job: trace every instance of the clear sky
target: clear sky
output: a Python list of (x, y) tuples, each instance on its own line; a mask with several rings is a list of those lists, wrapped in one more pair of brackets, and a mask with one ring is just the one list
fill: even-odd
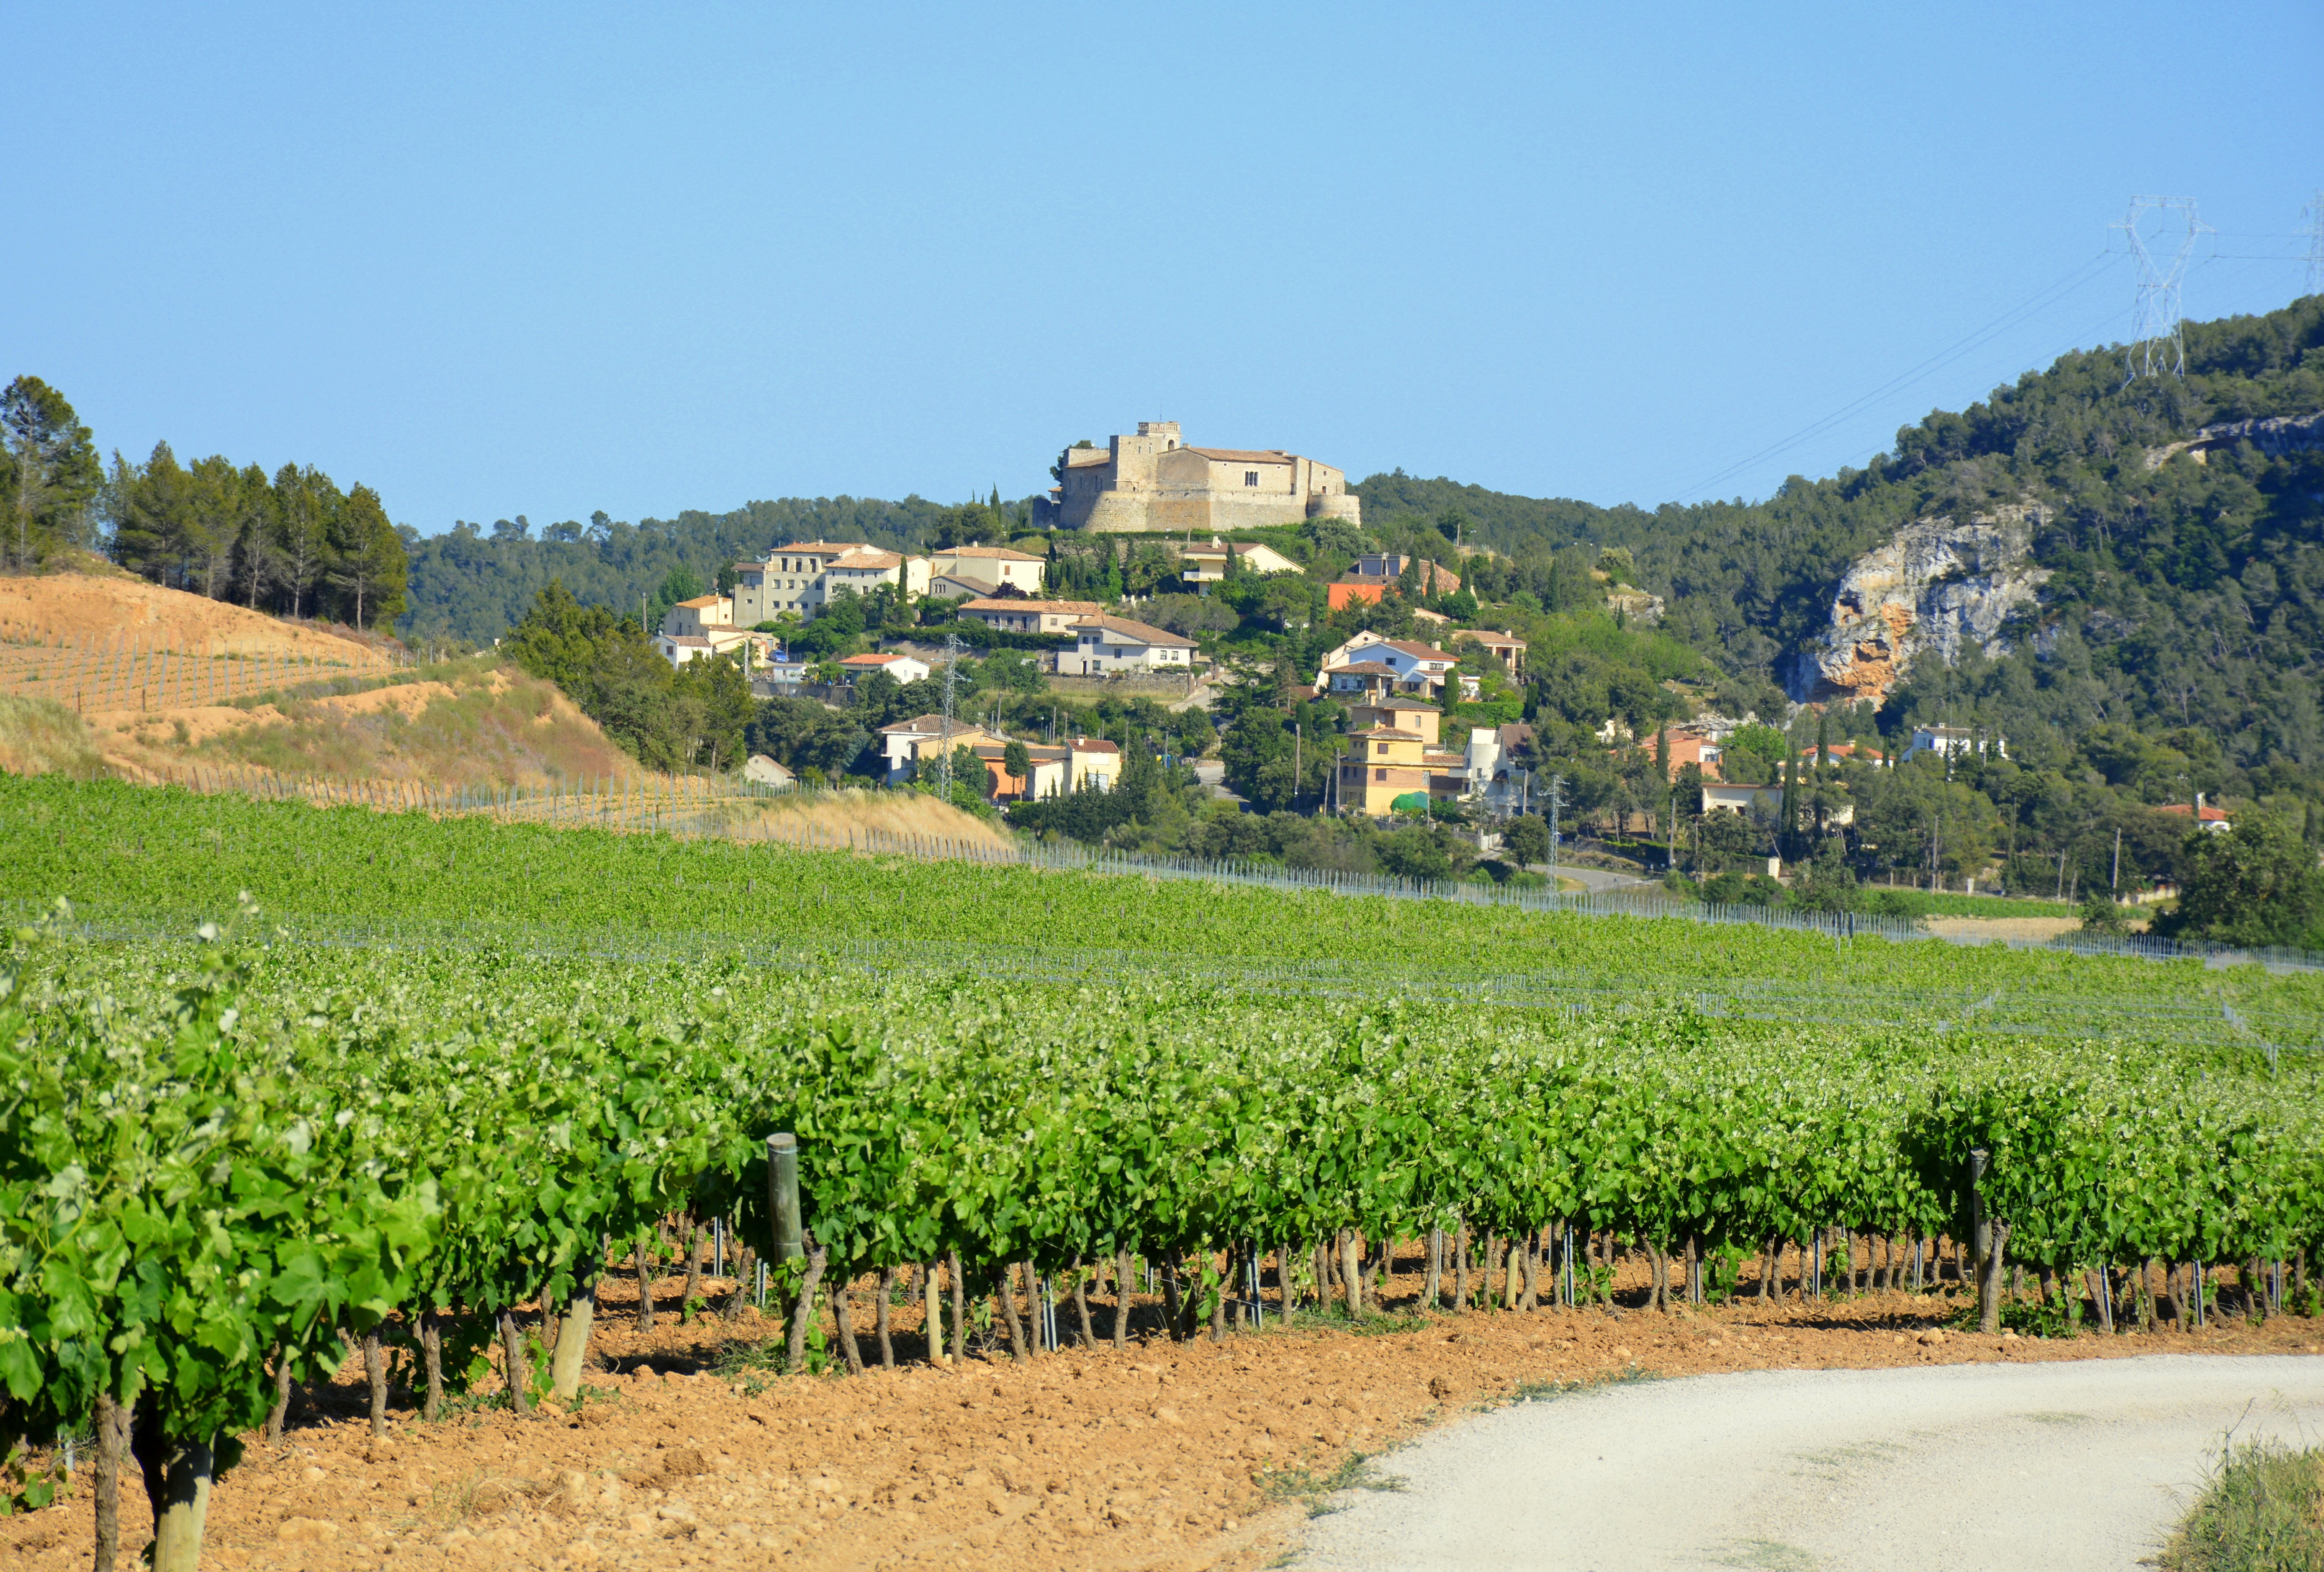
[(1102, 6), (12, 7), (6, 23), (7, 219), (0, 225), (0, 376), (29, 370), (61, 387), (106, 449), (307, 463), (379, 489), (396, 519), (434, 533), (457, 519), (640, 517), (788, 495), (1029, 494), (1064, 445), (1167, 415), (1199, 445), (1288, 448), (1364, 474), (1390, 468), (1604, 503), (1746, 494), (1865, 460), (1932, 406), (1956, 407), (2070, 346), (2127, 336), (2134, 279), (2116, 223), (2135, 193), (2194, 197), (2209, 225), (2183, 291), (2190, 317), (2275, 308), (2302, 290), (2301, 215), (2324, 180), (2324, 5), (2218, 6)]

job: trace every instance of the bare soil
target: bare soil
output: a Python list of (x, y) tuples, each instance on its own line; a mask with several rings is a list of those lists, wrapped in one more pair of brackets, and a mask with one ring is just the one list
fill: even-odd
[[(637, 1332), (633, 1280), (604, 1284), (583, 1400), (576, 1411), (513, 1415), (493, 1397), (430, 1426), (399, 1390), (387, 1440), (369, 1436), (358, 1365), (302, 1397), (281, 1448), (260, 1440), (212, 1495), (205, 1566), (312, 1569), (636, 1567), (767, 1567), (1254, 1568), (1269, 1564), (1337, 1470), (1462, 1414), (1597, 1382), (1735, 1371), (2097, 1358), (2169, 1352), (2317, 1354), (2324, 1328), (2300, 1316), (2115, 1337), (1990, 1338), (1946, 1329), (1960, 1307), (1951, 1294), (1883, 1293), (1657, 1313), (1639, 1308), (1644, 1264), (1626, 1265), (1618, 1309), (1407, 1315), (1421, 1277), (1408, 1255), (1392, 1280), (1384, 1331), (1356, 1333), (1315, 1315), (1176, 1344), (1159, 1335), (1157, 1307), (1135, 1295), (1130, 1347), (1111, 1350), (1110, 1300), (1093, 1305), (1100, 1346), (1013, 1362), (1002, 1344), (945, 1369), (925, 1364), (916, 1307), (895, 1307), (897, 1369), (880, 1369), (867, 1281), (854, 1296), (865, 1374), (774, 1376), (746, 1363), (780, 1333), (752, 1310), (678, 1324), (676, 1277), (659, 1279), (656, 1329)], [(45, 1571), (86, 1564), (92, 1540), (88, 1493), (81, 1488), (54, 1508), (0, 1523), (0, 1563)], [(147, 1517), (133, 1471), (123, 1490), (124, 1551), (145, 1540)], [(1076, 1322), (1068, 1299), (1057, 1324), (1070, 1342)]]
[(0, 641), (14, 642), (36, 638), (82, 644), (132, 638), (151, 648), (247, 655), (283, 655), (338, 661), (370, 657), (376, 640), (329, 623), (293, 621), (130, 577), (68, 573), (30, 576), (0, 576)]

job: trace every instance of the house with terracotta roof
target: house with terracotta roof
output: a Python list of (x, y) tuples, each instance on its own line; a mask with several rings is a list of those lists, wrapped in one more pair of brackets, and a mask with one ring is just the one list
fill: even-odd
[(1112, 741), (1075, 737), (1069, 741), (1065, 791), (1089, 790), (1110, 791), (1120, 782), (1121, 761), (1120, 748)]
[(2205, 794), (2197, 793), (2193, 804), (2165, 804), (2158, 808), (2161, 813), (2186, 819), (2204, 831), (2212, 833), (2224, 833), (2233, 827), (2231, 814), (2204, 801)]
[(1117, 672), (1190, 671), (1195, 642), (1161, 630), (1118, 617), (1097, 615), (1082, 619), (1068, 627), (1077, 640), (1074, 648), (1057, 653), (1057, 670), (1060, 675), (1105, 675)]
[(838, 663), (851, 684), (872, 672), (884, 672), (901, 685), (920, 680), (931, 676), (931, 668), (927, 664), (910, 656), (894, 652), (870, 652), (844, 657)]
[(1069, 748), (1026, 744), (1030, 768), (1025, 777), (1013, 776), (1007, 768), (1007, 741), (990, 740), (973, 745), (973, 750), (986, 770), (985, 794), (991, 801), (1033, 801), (1064, 794), (1070, 769), (1071, 754)]
[(983, 597), (964, 601), (955, 611), (962, 619), (980, 621), (999, 631), (1028, 634), (1065, 634), (1073, 624), (1104, 613), (1102, 605), (1094, 602)]
[(1085, 444), (1065, 449), (1054, 469), (1060, 484), (1036, 506), (1036, 522), (1050, 527), (1111, 532), (1219, 535), (1327, 516), (1360, 523), (1360, 504), (1340, 469), (1285, 451), (1194, 447), (1185, 445), (1177, 421), (1140, 421), (1135, 433), (1114, 436), (1104, 447)]

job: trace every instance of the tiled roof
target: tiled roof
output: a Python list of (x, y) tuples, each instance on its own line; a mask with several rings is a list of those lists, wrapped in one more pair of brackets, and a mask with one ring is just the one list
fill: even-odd
[(1185, 450), (1215, 461), (1236, 463), (1257, 463), (1288, 464), (1294, 456), (1282, 450), (1240, 450), (1216, 449), (1189, 446)]
[(1005, 561), (1033, 562), (1045, 561), (1042, 557), (1005, 547), (979, 546), (969, 546), (936, 552), (931, 555), (958, 557), (981, 557)]
[[(2207, 823), (2229, 822), (2230, 815), (2226, 812), (2206, 803), (2200, 809), (2200, 822)], [(2169, 804), (2161, 805), (2160, 812), (2179, 816), (2190, 816), (2194, 811), (2190, 804)]]
[(828, 555), (838, 554), (854, 550), (872, 550), (868, 542), (837, 543), (815, 541), (811, 542), (795, 542), (775, 548), (776, 554)]
[(724, 597), (713, 594), (697, 597), (675, 602), (678, 606), (693, 609), (715, 606), (723, 602)]
[(892, 652), (871, 652), (844, 657), (838, 663), (844, 666), (882, 666), (913, 657)]
[(1096, 615), (1102, 612), (1102, 603), (1074, 601), (1050, 601), (1028, 598), (1003, 597), (975, 598), (963, 602), (957, 610), (971, 611), (1034, 611), (1048, 614)]
[(899, 566), (903, 559), (899, 554), (866, 547), (856, 547), (842, 553), (831, 565), (846, 568), (881, 570)]
[(1382, 727), (1376, 727), (1354, 731), (1346, 734), (1351, 737), (1370, 738), (1379, 738), (1421, 741), (1425, 740), (1419, 733)]
[(1117, 744), (1101, 740), (1074, 739), (1071, 744), (1071, 751), (1084, 753), (1117, 753), (1120, 750)]
[(1072, 625), (1075, 631), (1095, 627), (1130, 640), (1154, 647), (1195, 648), (1195, 642), (1161, 630), (1118, 617), (1100, 615), (1089, 617)]
[(1381, 676), (1394, 677), (1399, 675), (1395, 668), (1382, 662), (1358, 662), (1329, 668), (1324, 675), (1332, 676)]
[(1408, 696), (1390, 696), (1368, 702), (1358, 708), (1364, 708), (1441, 712), (1438, 707)]
[[(909, 733), (927, 735), (941, 735), (945, 722), (943, 715), (931, 713), (880, 727), (881, 733)], [(955, 719), (953, 722), (955, 731), (963, 733), (979, 729)]]

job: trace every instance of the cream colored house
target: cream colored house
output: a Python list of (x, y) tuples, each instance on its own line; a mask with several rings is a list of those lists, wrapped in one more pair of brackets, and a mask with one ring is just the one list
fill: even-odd
[(788, 614), (808, 621), (843, 588), (865, 595), (882, 584), (904, 589), (906, 559), (899, 554), (877, 549), (862, 543), (796, 542), (777, 548), (762, 561), (736, 563), (731, 621), (746, 628)]
[(1423, 737), (1417, 732), (1377, 726), (1348, 733), (1349, 749), (1337, 765), (1336, 792), (1339, 808), (1378, 817), (1389, 814), (1396, 798), (1409, 792), (1429, 792), (1431, 772)]
[(1068, 743), (1068, 766), (1065, 790), (1069, 792), (1086, 788), (1100, 791), (1110, 791), (1119, 783), (1121, 759), (1119, 745), (1108, 740), (1074, 738)]
[(1104, 613), (1100, 602), (986, 597), (966, 601), (958, 607), (957, 614), (1002, 631), (1034, 634), (1066, 633), (1074, 624)]
[(1428, 748), (1439, 745), (1442, 712), (1434, 705), (1406, 696), (1385, 695), (1365, 698), (1350, 707), (1349, 715), (1351, 730), (1384, 729), (1402, 732), (1417, 732)]
[(945, 717), (933, 713), (881, 727), (880, 732), (886, 778), (891, 786), (904, 780), (923, 761), (934, 762), (948, 749), (1002, 740), (972, 723), (955, 720), (950, 722), (948, 738)]
[(1259, 575), (1302, 572), (1301, 566), (1264, 543), (1246, 542), (1223, 543), (1214, 537), (1209, 543), (1180, 547), (1181, 581), (1189, 584), (1218, 583), (1225, 577), (1227, 561), (1231, 552), (1242, 573)]
[(986, 595), (1007, 584), (1030, 595), (1038, 593), (1044, 584), (1046, 559), (1006, 547), (989, 546), (965, 546), (931, 552), (927, 559), (931, 575), (943, 575), (982, 584)]

